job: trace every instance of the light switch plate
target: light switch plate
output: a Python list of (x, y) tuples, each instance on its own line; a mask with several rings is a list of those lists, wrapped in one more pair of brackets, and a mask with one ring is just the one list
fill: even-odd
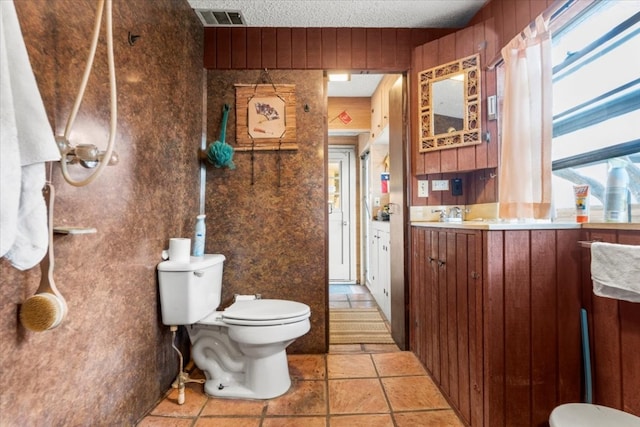
[(454, 178), (453, 180), (452, 178), (452, 195), (455, 196), (459, 196), (463, 195), (463, 192), (462, 179), (458, 178)]
[(445, 191), (449, 190), (449, 181), (447, 180), (433, 180), (432, 183), (432, 191)]
[(418, 180), (418, 197), (428, 197), (429, 195), (429, 190), (428, 186), (429, 182), (428, 180)]

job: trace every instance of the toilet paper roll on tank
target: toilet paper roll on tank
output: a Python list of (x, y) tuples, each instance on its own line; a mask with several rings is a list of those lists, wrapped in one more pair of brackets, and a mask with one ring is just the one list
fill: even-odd
[(171, 238), (169, 241), (169, 249), (163, 251), (162, 256), (163, 259), (183, 263), (190, 263), (191, 239), (187, 238)]

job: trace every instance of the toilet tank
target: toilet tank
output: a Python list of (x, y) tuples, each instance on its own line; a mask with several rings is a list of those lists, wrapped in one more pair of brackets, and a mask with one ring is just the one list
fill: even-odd
[(166, 325), (186, 325), (193, 324), (215, 311), (220, 304), (224, 256), (219, 254), (206, 254), (202, 257), (190, 257), (190, 262), (163, 261), (157, 266), (158, 272), (162, 321)]

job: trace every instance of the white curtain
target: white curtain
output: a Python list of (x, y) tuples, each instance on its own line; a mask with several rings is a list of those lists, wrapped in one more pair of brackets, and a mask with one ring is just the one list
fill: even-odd
[(539, 16), (535, 22), (535, 28), (528, 27), (523, 33), (518, 35), (501, 51), (505, 64), (505, 85), (503, 111), (501, 156), (499, 183), (500, 218), (511, 219), (549, 219), (551, 208), (551, 178), (552, 94), (551, 36), (548, 30), (548, 21)]

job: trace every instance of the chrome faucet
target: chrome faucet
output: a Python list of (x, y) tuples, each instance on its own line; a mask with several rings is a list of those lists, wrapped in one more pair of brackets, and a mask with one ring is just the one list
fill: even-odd
[(432, 213), (439, 213), (439, 221), (441, 222), (445, 222), (447, 217), (446, 210), (447, 209), (432, 209)]
[(454, 219), (462, 219), (462, 209), (459, 207), (455, 206), (455, 207), (450, 208), (449, 214), (449, 218)]

